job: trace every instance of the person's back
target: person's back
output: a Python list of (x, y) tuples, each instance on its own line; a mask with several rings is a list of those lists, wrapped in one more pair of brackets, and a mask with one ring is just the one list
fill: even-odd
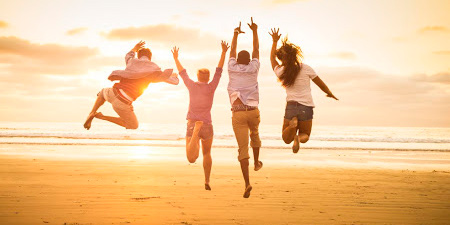
[[(270, 57), (272, 68), (285, 90), (287, 95), (285, 112), (282, 130), (282, 139), (287, 144), (294, 142), (292, 149), (295, 154), (300, 150), (300, 143), (306, 143), (309, 139), (311, 133), (314, 110), (314, 105), (311, 93), (310, 80), (320, 87), (321, 90), (328, 94), (326, 96), (338, 100), (310, 66), (302, 63), (303, 58), (303, 54), (300, 47), (288, 41), (286, 37), (282, 42), (282, 46), (277, 49), (277, 44), (281, 36), (278, 29), (272, 28), (270, 34), (273, 40)], [(278, 62), (277, 59), (281, 61), (281, 66)]]
[(237, 53), (237, 39), (239, 34), (245, 33), (241, 31), (241, 23), (235, 28), (231, 46), (230, 57), (228, 65), (229, 80), (228, 91), (231, 106), (232, 116), (232, 123), (233, 129), (238, 145), (238, 158), (245, 183), (245, 189), (243, 197), (248, 198), (253, 187), (250, 185), (249, 174), (249, 137), (250, 139), (250, 146), (252, 147), (254, 160), (254, 170), (257, 171), (262, 168), (263, 164), (259, 159), (259, 152), (261, 145), (259, 134), (260, 112), (258, 108), (259, 102), (259, 90), (257, 78), (260, 66), (259, 57), (259, 42), (257, 32), (257, 26), (251, 17), (251, 24), (248, 24), (253, 34), (253, 49), (251, 58), (250, 53), (244, 50)]
[(228, 89), (231, 105), (239, 98), (245, 105), (254, 106), (258, 106), (259, 96), (259, 92), (258, 81), (257, 81), (260, 64), (258, 59), (254, 58), (247, 64), (239, 64), (235, 58), (230, 58), (228, 65), (229, 81), (227, 91)]
[(202, 121), (205, 123), (212, 123), (211, 116), (211, 110), (214, 98), (214, 94), (220, 79), (221, 78), (222, 68), (217, 68), (213, 79), (210, 83), (204, 82), (193, 82), (188, 76), (185, 70), (181, 71), (180, 74), (189, 91), (190, 100), (189, 104), (189, 108), (187, 116), (188, 120)]
[[(164, 81), (173, 84), (178, 84), (178, 79), (170, 80), (173, 69), (162, 71), (155, 63), (151, 62), (152, 53), (149, 48), (144, 48), (145, 42), (141, 41), (133, 47), (133, 49), (126, 54), (125, 58), (126, 66), (126, 70), (115, 70), (109, 75), (108, 79), (112, 81), (120, 81), (115, 83), (112, 88), (103, 88), (97, 95), (97, 99), (83, 126), (86, 129), (90, 129), (92, 121), (95, 118), (105, 120), (114, 123), (127, 129), (137, 129), (139, 124), (135, 114), (132, 104), (138, 97), (142, 95), (145, 90), (151, 82), (159, 82)], [(107, 116), (97, 111), (102, 104), (106, 101), (110, 102), (114, 110), (120, 117)], [(137, 51), (138, 58), (135, 57)]]
[[(292, 86), (285, 87), (287, 96), (285, 101), (295, 101), (307, 106), (314, 107), (314, 102), (311, 93), (310, 79), (311, 80), (318, 76), (313, 69), (308, 65), (302, 62), (301, 68)], [(279, 77), (283, 74), (284, 68), (283, 66), (276, 66), (274, 69), (275, 74)]]
[(220, 80), (223, 69), (226, 53), (228, 49), (228, 44), (222, 40), (221, 44), (222, 48), (221, 56), (212, 81), (208, 83), (210, 77), (210, 73), (208, 69), (200, 69), (197, 74), (198, 82), (195, 82), (189, 78), (188, 74), (181, 64), (178, 58), (178, 48), (174, 47), (172, 51), (175, 62), (181, 78), (188, 89), (190, 99), (188, 112), (186, 118), (188, 120), (186, 132), (186, 155), (189, 162), (193, 163), (198, 159), (200, 146), (199, 141), (201, 140), (203, 159), (203, 165), (205, 177), (205, 190), (211, 190), (210, 181), (210, 175), (212, 164), (211, 149), (213, 140), (214, 132), (211, 117), (211, 110), (213, 102), (214, 94)]

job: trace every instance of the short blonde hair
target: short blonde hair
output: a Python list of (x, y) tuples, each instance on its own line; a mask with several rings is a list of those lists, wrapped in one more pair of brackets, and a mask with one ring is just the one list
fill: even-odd
[(144, 56), (148, 57), (150, 61), (152, 57), (152, 53), (149, 48), (142, 48), (140, 49), (139, 49), (137, 53), (138, 53), (138, 58), (140, 58)]
[(198, 81), (203, 82), (208, 82), (210, 77), (210, 71), (208, 69), (204, 68), (200, 69), (199, 69), (197, 74), (198, 80)]

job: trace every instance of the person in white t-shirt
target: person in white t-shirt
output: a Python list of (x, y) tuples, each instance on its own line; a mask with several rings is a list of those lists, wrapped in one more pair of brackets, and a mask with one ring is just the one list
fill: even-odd
[[(288, 42), (286, 37), (282, 42), (282, 46), (277, 49), (277, 43), (281, 36), (278, 29), (273, 28), (270, 34), (273, 40), (270, 58), (272, 67), (282, 85), (286, 90), (287, 97), (286, 98), (287, 103), (286, 106), (283, 126), (282, 137), (285, 143), (289, 144), (294, 140), (293, 149), (294, 154), (298, 152), (300, 143), (306, 143), (309, 139), (311, 133), (314, 105), (311, 93), (310, 79), (323, 91), (328, 95), (325, 96), (338, 100), (310, 66), (302, 63), (303, 56), (300, 47)], [(281, 66), (276, 59), (276, 57), (281, 61)]]
[(237, 53), (237, 40), (239, 34), (244, 33), (241, 29), (241, 23), (239, 23), (239, 27), (235, 28), (231, 44), (230, 57), (228, 64), (229, 83), (227, 89), (228, 90), (232, 114), (232, 126), (238, 145), (238, 158), (245, 183), (245, 189), (243, 197), (248, 198), (253, 187), (250, 185), (249, 174), (249, 161), (250, 157), (248, 144), (252, 147), (254, 162), (254, 170), (258, 171), (262, 168), (263, 164), (259, 159), (259, 154), (261, 145), (261, 141), (259, 135), (260, 113), (258, 108), (259, 100), (259, 96), (258, 75), (260, 66), (259, 57), (259, 41), (257, 32), (258, 26), (253, 21), (251, 17), (251, 24), (247, 23), (253, 34), (253, 49), (251, 59), (249, 52), (243, 50)]

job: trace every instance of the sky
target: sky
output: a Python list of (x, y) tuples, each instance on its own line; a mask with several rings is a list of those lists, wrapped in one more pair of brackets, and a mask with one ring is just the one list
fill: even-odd
[[(272, 40), (268, 32), (273, 27), (280, 28), (281, 35), (302, 48), (305, 63), (311, 66), (339, 100), (328, 98), (311, 82), (315, 107), (313, 124), (331, 126), (403, 126), (450, 127), (450, 8), (450, 1), (380, 0), (299, 0), (211, 1), (203, 0), (181, 1), (141, 1), (26, 0), (0, 1), (0, 122), (79, 122), (81, 127), (90, 110), (100, 89), (114, 85), (107, 78), (111, 71), (125, 68), (124, 56), (139, 40), (144, 40), (153, 53), (152, 60), (162, 68), (176, 68), (170, 50), (174, 45), (180, 48), (179, 59), (192, 79), (196, 80), (196, 71), (202, 67), (214, 72), (221, 54), (220, 40), (231, 42), (233, 30), (241, 20), (244, 33), (238, 37), (238, 50), (251, 50), (252, 36), (248, 24), (251, 16), (258, 27), (261, 66), (259, 76), (261, 124), (281, 124), (283, 120), (286, 93), (271, 69), (269, 57)], [(151, 85), (133, 105), (139, 122), (184, 124), (189, 102), (188, 91), (182, 82), (177, 86), (160, 83)], [(212, 112), (213, 122), (219, 124), (231, 123), (230, 105), (226, 89), (229, 77), (225, 66), (222, 78), (216, 92)], [(114, 114), (110, 104), (106, 104), (99, 110), (105, 114)]]

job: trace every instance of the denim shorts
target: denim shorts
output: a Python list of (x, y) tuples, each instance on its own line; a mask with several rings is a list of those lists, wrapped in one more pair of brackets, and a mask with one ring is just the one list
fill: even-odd
[[(213, 138), (214, 134), (213, 130), (213, 126), (211, 123), (207, 124), (208, 123), (203, 123), (202, 127), (200, 129), (199, 133), (199, 137), (203, 140), (208, 140)], [(193, 132), (195, 124), (195, 121), (191, 120), (188, 120), (187, 126), (186, 137), (192, 137)]]
[(299, 103), (295, 102), (288, 102), (286, 106), (284, 118), (290, 120), (295, 117), (297, 117), (298, 121), (303, 121), (312, 120), (313, 118), (313, 107), (303, 105)]

